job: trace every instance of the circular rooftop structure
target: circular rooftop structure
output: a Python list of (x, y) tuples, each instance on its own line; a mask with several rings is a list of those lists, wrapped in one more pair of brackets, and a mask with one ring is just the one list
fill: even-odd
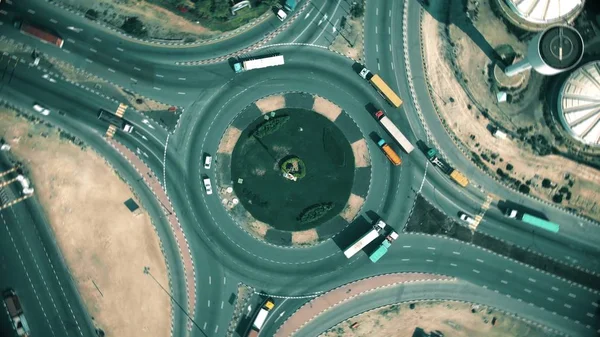
[(504, 0), (505, 2), (515, 14), (523, 20), (535, 24), (550, 24), (559, 22), (570, 21), (576, 16), (577, 16), (582, 9), (585, 1), (583, 0)]
[(546, 65), (552, 68), (563, 71), (571, 68), (577, 65), (581, 59), (583, 55), (584, 44), (581, 36), (574, 28), (567, 26), (555, 26), (548, 29), (541, 34), (538, 47), (540, 56)]
[(569, 76), (563, 85), (560, 91), (558, 101), (558, 114), (564, 128), (575, 138), (584, 143), (595, 146), (600, 145), (600, 61), (592, 61), (580, 67)]

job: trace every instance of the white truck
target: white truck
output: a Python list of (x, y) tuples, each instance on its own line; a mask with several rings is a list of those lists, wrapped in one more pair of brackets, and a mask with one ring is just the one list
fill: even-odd
[(370, 243), (380, 236), (381, 231), (385, 229), (386, 224), (383, 220), (378, 220), (371, 230), (362, 236), (344, 251), (345, 257), (350, 258), (360, 251)]
[(257, 337), (265, 322), (270, 312), (276, 306), (272, 298), (268, 298), (263, 304), (258, 313), (247, 336), (248, 337)]
[(14, 290), (8, 289), (3, 293), (5, 307), (8, 312), (12, 322), (14, 328), (17, 332), (17, 335), (21, 337), (28, 337), (30, 332), (29, 327), (26, 320), (19, 300)]
[(260, 57), (244, 60), (238, 60), (238, 62), (234, 63), (234, 69), (236, 73), (240, 73), (245, 71), (264, 68), (283, 65), (285, 63), (283, 55), (276, 54), (278, 55), (267, 56), (265, 57)]

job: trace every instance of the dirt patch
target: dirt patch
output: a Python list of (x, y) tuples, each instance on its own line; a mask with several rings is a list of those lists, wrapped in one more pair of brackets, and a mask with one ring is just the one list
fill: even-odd
[(369, 153), (366, 141), (364, 138), (362, 138), (351, 144), (354, 155), (355, 161), (355, 167), (368, 167), (370, 164), (370, 160)]
[[(56, 129), (40, 123), (30, 123), (4, 108), (0, 112), (0, 132), (12, 147), (12, 151), (22, 162), (35, 186), (36, 195), (45, 210), (59, 246), (86, 306), (98, 325), (109, 336), (168, 336), (170, 332), (170, 300), (151, 277), (143, 273), (144, 267), (149, 267), (152, 274), (162, 286), (168, 287), (167, 271), (159, 241), (150, 218), (143, 209), (137, 214), (132, 214), (123, 203), (130, 198), (136, 199), (129, 188), (95, 152), (83, 149), (64, 139)], [(102, 291), (102, 297), (93, 283)]]
[[(526, 323), (516, 318), (483, 306), (473, 306), (467, 303), (451, 302), (420, 302), (414, 304), (414, 308), (410, 309), (410, 304), (392, 305), (366, 312), (339, 324), (320, 336), (325, 337), (393, 336), (398, 337), (422, 336), (417, 331), (421, 328), (426, 334), (438, 330), (445, 336), (460, 337), (481, 336), (498, 337), (517, 336), (542, 337), (559, 336), (548, 331)], [(494, 325), (490, 324), (495, 317)]]
[(259, 109), (264, 114), (284, 108), (285, 108), (285, 100), (284, 96), (280, 95), (274, 95), (276, 96), (271, 96), (263, 98), (255, 102), (255, 104)]
[(348, 222), (351, 222), (356, 216), (360, 210), (365, 201), (365, 199), (355, 194), (351, 194), (346, 205), (346, 206), (340, 214), (340, 216)]
[(242, 132), (243, 131), (231, 126), (227, 130), (220, 143), (219, 144), (218, 153), (226, 153), (231, 154)]
[(270, 227), (269, 225), (265, 223), (255, 219), (246, 211), (248, 215), (247, 221), (248, 227), (253, 232), (261, 237), (265, 237)]
[(319, 96), (315, 96), (312, 110), (324, 116), (333, 122), (337, 119), (338, 116), (342, 113), (342, 109), (333, 103)]
[[(570, 152), (553, 133), (554, 122), (548, 120), (548, 113), (543, 111), (543, 103), (539, 99), (540, 90), (545, 89), (542, 76), (532, 73), (527, 75), (527, 88), (512, 92), (513, 100), (509, 103), (497, 104), (494, 88), (489, 81), (490, 60), (465, 32), (465, 27), (459, 28), (455, 25), (445, 26), (425, 11), (423, 18), (422, 27), (428, 83), (434, 92), (429, 95), (437, 107), (438, 116), (458, 145), (479, 166), (509, 186), (548, 201), (557, 203), (600, 221), (600, 208), (597, 201), (600, 197), (600, 171), (558, 155), (548, 155), (547, 151), (551, 146), (564, 153)], [(517, 54), (525, 52), (526, 47), (516, 36), (509, 32), (503, 22), (496, 17), (490, 6), (490, 0), (481, 0), (476, 8), (469, 3), (469, 15), (474, 18), (474, 26), (494, 49), (505, 44), (512, 45)], [(512, 134), (508, 139), (502, 140), (493, 137), (490, 128), (499, 127)], [(548, 179), (553, 183), (546, 187), (541, 186), (544, 179)], [(432, 11), (438, 17), (444, 16), (433, 7)], [(439, 11), (448, 10), (448, 6), (442, 6)], [(455, 9), (450, 15), (459, 15)]]
[(310, 229), (312, 230), (308, 230), (299, 232), (293, 232), (292, 235), (292, 242), (293, 244), (298, 246), (307, 245), (311, 245), (317, 242), (318, 242), (319, 237), (317, 232), (316, 229)]
[(332, 51), (338, 52), (354, 60), (361, 62), (364, 54), (363, 37), (364, 31), (363, 26), (364, 18), (354, 18), (350, 16), (345, 16), (340, 23), (340, 31), (329, 48)]

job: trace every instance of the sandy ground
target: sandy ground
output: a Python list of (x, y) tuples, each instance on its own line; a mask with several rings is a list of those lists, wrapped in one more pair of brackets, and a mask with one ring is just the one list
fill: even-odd
[(276, 95), (272, 96), (266, 97), (255, 102), (255, 104), (263, 114), (264, 114), (284, 108), (286, 105), (284, 96), (280, 95)]
[(309, 245), (313, 244), (317, 242), (319, 237), (316, 229), (311, 229), (309, 230), (297, 232), (292, 232), (292, 243), (295, 245), (300, 246), (305, 245)]
[(337, 119), (338, 116), (342, 113), (342, 109), (335, 104), (319, 96), (315, 96), (313, 105), (312, 110), (324, 116), (333, 122)]
[(212, 31), (196, 23), (191, 22), (161, 7), (142, 0), (122, 0), (118, 1), (114, 0), (60, 0), (61, 2), (79, 9), (85, 12), (89, 9), (93, 9), (99, 12), (102, 17), (99, 19), (119, 28), (126, 17), (138, 17), (144, 24), (148, 32), (149, 37), (157, 38), (174, 39), (193, 36), (205, 39), (214, 36), (221, 32)]
[(366, 139), (362, 138), (351, 144), (355, 160), (355, 167), (366, 167), (370, 165), (370, 160)]
[(345, 208), (343, 210), (340, 214), (341, 217), (350, 223), (356, 217), (365, 201), (363, 198), (355, 194), (351, 194)]
[[(167, 270), (156, 233), (149, 217), (143, 209), (137, 215), (130, 212), (123, 203), (130, 198), (135, 198), (129, 188), (102, 159), (90, 150), (84, 150), (61, 138), (57, 131), (42, 124), (31, 124), (3, 108), (0, 114), (0, 132), (11, 146), (14, 154), (21, 159), (35, 185), (36, 195), (46, 212), (60, 248), (90, 315), (94, 317), (97, 325), (106, 332), (106, 336), (170, 336), (170, 298), (151, 277), (142, 273), (145, 266), (149, 267), (152, 274), (161, 285), (168, 287)], [(95, 288), (94, 282), (102, 293)]]
[[(549, 201), (559, 188), (567, 184), (566, 175), (570, 176), (574, 183), (570, 189), (573, 194), (571, 201), (563, 200), (562, 205), (571, 207), (595, 219), (600, 219), (600, 208), (597, 201), (600, 197), (600, 171), (579, 164), (559, 156), (551, 155), (542, 157), (534, 155), (530, 149), (511, 139), (500, 140), (492, 136), (487, 127), (490, 122), (473, 106), (470, 110), (471, 101), (458, 82), (449, 64), (439, 61), (444, 59), (444, 44), (441, 40), (437, 21), (427, 13), (424, 16), (423, 29), (426, 57), (424, 61), (427, 65), (429, 82), (437, 93), (444, 93), (442, 98), (435, 94), (431, 96), (439, 108), (439, 114), (442, 119), (458, 138), (465, 150), (495, 159), (483, 162), (493, 173), (499, 169), (522, 182), (531, 181), (531, 194)], [(451, 27), (451, 35), (456, 37), (459, 60), (468, 60), (474, 70), (465, 74), (474, 78), (477, 73), (481, 74), (486, 58), (482, 51), (461, 31)], [(493, 47), (501, 42), (491, 33), (494, 28), (492, 19), (484, 16), (484, 5), (480, 6), (479, 22), (489, 22), (491, 27), (481, 29)], [(547, 189), (541, 188), (541, 181), (545, 177), (557, 184), (557, 188)], [(474, 94), (483, 97), (484, 93), (476, 91), (487, 90), (487, 85), (469, 85), (475, 90)], [(507, 116), (510, 121), (518, 122), (520, 117)], [(514, 167), (511, 171), (507, 170), (508, 163)], [(543, 126), (543, 120), (539, 120), (538, 124)], [(468, 83), (477, 83), (472, 78)], [(449, 97), (453, 98), (455, 102), (450, 102)], [(469, 68), (465, 64), (462, 68)]]
[[(363, 18), (354, 19), (348, 14), (345, 28), (338, 34), (329, 48), (330, 50), (338, 52), (355, 60), (362, 61), (364, 51), (363, 40)], [(350, 45), (349, 40), (352, 44), (352, 46)]]
[[(384, 307), (367, 312), (343, 322), (321, 335), (321, 337), (363, 337), (379, 336), (412, 337), (416, 329), (421, 328), (427, 333), (438, 330), (442, 332), (445, 337), (471, 337), (476, 336), (499, 337), (519, 336), (538, 337), (543, 337), (557, 336), (549, 332), (533, 326), (507, 315), (493, 311), (489, 313), (488, 308), (480, 306), (475, 313), (471, 312), (472, 305), (468, 304), (455, 302), (424, 302), (415, 304), (415, 308), (411, 310), (409, 304), (395, 305)], [(494, 316), (496, 320), (495, 325), (490, 324)]]
[(222, 153), (227, 153), (231, 154), (232, 153), (239, 138), (242, 132), (243, 131), (231, 126), (227, 130), (220, 143), (217, 152)]

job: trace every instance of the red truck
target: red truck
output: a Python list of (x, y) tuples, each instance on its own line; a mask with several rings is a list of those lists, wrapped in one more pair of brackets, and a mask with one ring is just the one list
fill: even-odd
[(39, 39), (57, 46), (60, 48), (62, 48), (64, 41), (63, 39), (59, 37), (41, 29), (28, 24), (22, 21), (15, 22), (15, 27), (20, 29), (23, 33), (35, 37)]

